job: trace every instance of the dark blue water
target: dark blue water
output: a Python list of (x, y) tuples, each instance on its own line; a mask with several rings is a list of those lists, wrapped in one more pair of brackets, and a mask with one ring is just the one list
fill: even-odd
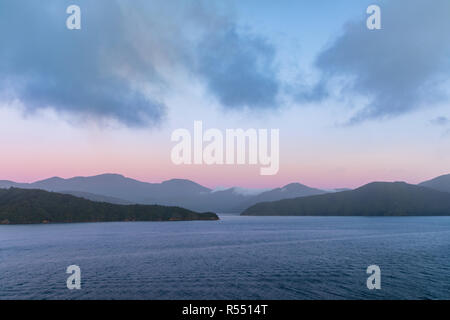
[[(246, 217), (222, 215), (219, 222), (143, 222), (0, 226), (0, 299), (357, 299), (450, 299), (450, 217), (378, 217), (374, 218), (352, 217)], [(80, 265), (82, 275), (82, 290), (68, 290), (66, 286), (66, 267), (72, 264)], [(373, 264), (381, 267), (381, 290), (368, 290), (366, 286), (366, 267)]]

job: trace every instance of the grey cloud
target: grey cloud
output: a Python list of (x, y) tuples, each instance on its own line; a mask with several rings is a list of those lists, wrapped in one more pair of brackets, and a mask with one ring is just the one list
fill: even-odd
[(423, 106), (432, 104), (445, 96), (438, 88), (440, 83), (448, 79), (450, 46), (448, 39), (450, 32), (450, 0), (436, 0), (431, 3), (424, 0), (413, 0), (411, 1), (386, 1), (380, 2), (382, 22), (382, 30), (368, 31), (364, 20), (348, 23), (340, 36), (317, 56), (316, 65), (322, 75), (318, 86), (310, 93), (302, 93), (298, 96), (302, 99), (320, 100), (329, 96), (329, 90), (323, 90), (324, 83), (330, 85), (331, 79), (351, 79), (351, 83), (344, 86), (341, 93), (351, 95), (360, 95), (368, 98), (370, 102), (349, 121), (352, 123), (374, 118), (382, 118), (402, 114)]
[(35, 1), (3, 1), (0, 10), (0, 32), (3, 45), (0, 54), (0, 83), (2, 87), (3, 98), (19, 98), (29, 112), (42, 108), (51, 107), (57, 110), (101, 118), (114, 118), (129, 126), (140, 126), (157, 122), (164, 116), (165, 105), (157, 99), (149, 97), (132, 85), (129, 80), (119, 75), (121, 68), (127, 69), (133, 74), (141, 73), (146, 75), (145, 80), (155, 85), (161, 81), (151, 65), (147, 64), (132, 46), (122, 28), (121, 11), (117, 3), (112, 2), (100, 7), (100, 2), (79, 1), (82, 11), (82, 30), (69, 31), (65, 26), (66, 15), (65, 10), (71, 2), (65, 1), (48, 1), (44, 3)]
[(226, 13), (222, 14), (206, 1), (187, 2), (181, 1), (168, 2), (162, 1), (113, 1), (99, 0), (93, 1), (79, 0), (75, 2), (82, 8), (82, 30), (68, 31), (65, 26), (67, 15), (64, 10), (74, 1), (50, 0), (44, 2), (3, 0), (0, 4), (0, 36), (2, 43), (0, 54), (0, 99), (4, 101), (18, 98), (29, 112), (48, 107), (60, 111), (102, 119), (113, 118), (129, 126), (142, 126), (156, 124), (164, 118), (167, 107), (164, 103), (164, 96), (177, 91), (171, 84), (171, 77), (177, 77), (177, 73), (188, 71), (203, 81), (209, 89), (225, 107), (266, 107), (273, 104), (277, 90), (277, 82), (272, 77), (273, 48), (261, 38), (244, 35), (237, 32), (235, 22)]
[(276, 108), (276, 99), (279, 87), (276, 77), (276, 71), (274, 67), (274, 49), (264, 38), (247, 35), (239, 35), (232, 25), (229, 28), (208, 36), (199, 44), (198, 67), (199, 73), (203, 75), (210, 90), (215, 93), (222, 104), (227, 107), (234, 108), (248, 107), (253, 108)]

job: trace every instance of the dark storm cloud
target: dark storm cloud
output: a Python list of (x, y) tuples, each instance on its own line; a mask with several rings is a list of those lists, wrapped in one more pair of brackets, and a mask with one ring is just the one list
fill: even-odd
[[(167, 107), (164, 103), (165, 94), (176, 93), (176, 88), (171, 87), (170, 77), (177, 77), (178, 72), (188, 71), (201, 80), (225, 107), (266, 107), (273, 104), (278, 88), (272, 67), (274, 49), (261, 38), (239, 34), (231, 18), (219, 14), (208, 2), (198, 1), (194, 2), (136, 1), (131, 5), (129, 1), (62, 1), (21, 1), (3, 0), (0, 4), (0, 97), (2, 101), (19, 99), (29, 112), (48, 107), (60, 111), (97, 118), (113, 118), (129, 126), (141, 126), (158, 123), (163, 118)], [(80, 5), (82, 14), (82, 30), (68, 30), (65, 25), (67, 17), (66, 8), (72, 4)]]
[(349, 121), (357, 122), (371, 118), (380, 118), (402, 114), (437, 101), (445, 95), (438, 86), (444, 81), (448, 80), (450, 56), (450, 0), (436, 0), (432, 2), (420, 0), (410, 1), (386, 1), (378, 3), (381, 8), (382, 30), (367, 30), (365, 20), (349, 23), (345, 27), (343, 33), (316, 57), (316, 64), (322, 75), (317, 88), (311, 93), (301, 93), (300, 98), (316, 101), (327, 97), (329, 90), (323, 90), (324, 83), (329, 85), (331, 80), (342, 79), (351, 80), (350, 84), (343, 85), (341, 94), (361, 95), (369, 99), (369, 104)]

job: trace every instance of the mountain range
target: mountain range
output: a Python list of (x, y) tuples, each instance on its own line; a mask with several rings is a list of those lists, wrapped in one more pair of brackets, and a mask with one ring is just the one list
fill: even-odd
[(200, 220), (219, 220), (218, 216), (212, 212), (202, 213), (198, 213), (184, 208), (155, 205), (120, 205), (103, 202), (92, 201), (66, 194), (45, 191), (40, 189), (28, 189), (10, 188), (8, 189), (0, 189), (0, 224), (21, 224), (54, 223), (90, 222), (135, 221), (177, 221)]
[(435, 216), (450, 215), (450, 193), (439, 191), (426, 187), (408, 184), (403, 182), (374, 182), (363, 186), (354, 190), (300, 198), (280, 200), (281, 201), (259, 203), (246, 209), (241, 215), (276, 216)]
[(5, 180), (0, 180), (0, 188), (8, 188), (12, 187), (26, 189), (39, 189), (73, 195), (94, 201), (100, 201), (118, 204), (155, 204), (171, 206), (179, 206), (196, 211), (205, 211), (238, 213), (250, 206), (262, 201), (271, 201), (326, 193), (326, 191), (308, 187), (299, 183), (292, 183), (281, 188), (277, 188), (259, 193), (251, 192), (243, 192), (241, 188), (230, 188), (223, 190), (213, 190), (189, 180), (181, 179), (168, 180), (161, 183), (149, 183), (136, 180), (117, 174), (102, 174), (88, 177), (75, 177), (67, 179), (56, 177), (30, 183), (21, 183)]
[[(94, 201), (125, 205), (130, 204), (155, 204), (167, 206), (179, 206), (191, 210), (203, 212), (208, 211), (227, 213), (240, 213), (258, 203), (313, 196), (339, 194), (351, 191), (350, 189), (323, 190), (309, 187), (299, 183), (292, 183), (282, 187), (269, 190), (252, 190), (248, 192), (244, 189), (237, 187), (219, 190), (210, 189), (190, 180), (180, 179), (173, 179), (157, 183), (148, 183), (125, 177), (119, 174), (102, 174), (97, 176), (75, 177), (66, 179), (55, 177), (30, 183), (21, 183), (5, 180), (0, 180), (0, 188), (8, 188), (12, 187), (26, 189), (39, 189), (72, 195)], [(420, 183), (419, 186), (433, 189), (444, 192), (450, 192), (450, 175), (445, 175)]]

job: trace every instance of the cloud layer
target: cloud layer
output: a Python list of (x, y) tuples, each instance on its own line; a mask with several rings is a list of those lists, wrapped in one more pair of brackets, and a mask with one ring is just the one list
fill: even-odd
[[(2, 0), (0, 4), (0, 36), (2, 43), (0, 54), (0, 102), (17, 99), (22, 102), (26, 112), (47, 108), (95, 119), (114, 119), (128, 126), (144, 126), (158, 124), (165, 117), (167, 96), (177, 93), (177, 80), (191, 79), (204, 85), (206, 92), (215, 98), (222, 107), (236, 110), (277, 108), (282, 87), (275, 61), (276, 49), (264, 36), (243, 32), (225, 3), (202, 0), (194, 1), (135, 0), (131, 6), (128, 0), (76, 0), (82, 11), (82, 30), (66, 30), (66, 9), (73, 1), (49, 0), (44, 3), (31, 0)], [(346, 24), (342, 33), (317, 55), (315, 63), (320, 75), (317, 85), (297, 95), (298, 101), (319, 102), (328, 97), (336, 98), (336, 91), (347, 101), (369, 101), (350, 119), (351, 123), (403, 114), (424, 106), (429, 106), (447, 97), (442, 84), (449, 80), (450, 62), (450, 18), (450, 0), (435, 0), (431, 6), (426, 0), (380, 1), (382, 24), (382, 30), (369, 31), (363, 19)], [(285, 83), (290, 89), (294, 84)]]
[(56, 110), (99, 119), (115, 119), (129, 126), (143, 126), (158, 123), (164, 117), (167, 107), (164, 102), (165, 96), (177, 90), (172, 84), (179, 73), (188, 72), (205, 85), (224, 107), (237, 108), (264, 108), (274, 104), (278, 89), (275, 71), (272, 67), (274, 50), (263, 38), (239, 33), (233, 19), (205, 1), (188, 2), (182, 1), (134, 1), (131, 7), (127, 1), (116, 0), (76, 1), (82, 11), (82, 30), (67, 30), (65, 24), (68, 15), (65, 10), (74, 1), (51, 0), (44, 2), (3, 0), (0, 5), (0, 36), (2, 43), (0, 54), (0, 97), (2, 101), (19, 99), (29, 112), (43, 108), (52, 108)]
[(321, 79), (311, 93), (302, 93), (301, 98), (313, 101), (321, 100), (329, 95), (329, 90), (324, 90), (325, 85), (330, 86), (330, 80), (343, 79), (345, 84), (340, 88), (342, 94), (362, 96), (371, 101), (349, 121), (357, 122), (369, 119), (399, 115), (434, 102), (445, 95), (439, 87), (443, 81), (448, 80), (450, 49), (448, 38), (450, 31), (450, 0), (437, 0), (432, 3), (422, 0), (411, 1), (384, 1), (379, 3), (381, 8), (382, 30), (368, 30), (364, 20), (348, 23), (345, 27), (343, 33), (317, 56), (316, 65), (321, 73)]

